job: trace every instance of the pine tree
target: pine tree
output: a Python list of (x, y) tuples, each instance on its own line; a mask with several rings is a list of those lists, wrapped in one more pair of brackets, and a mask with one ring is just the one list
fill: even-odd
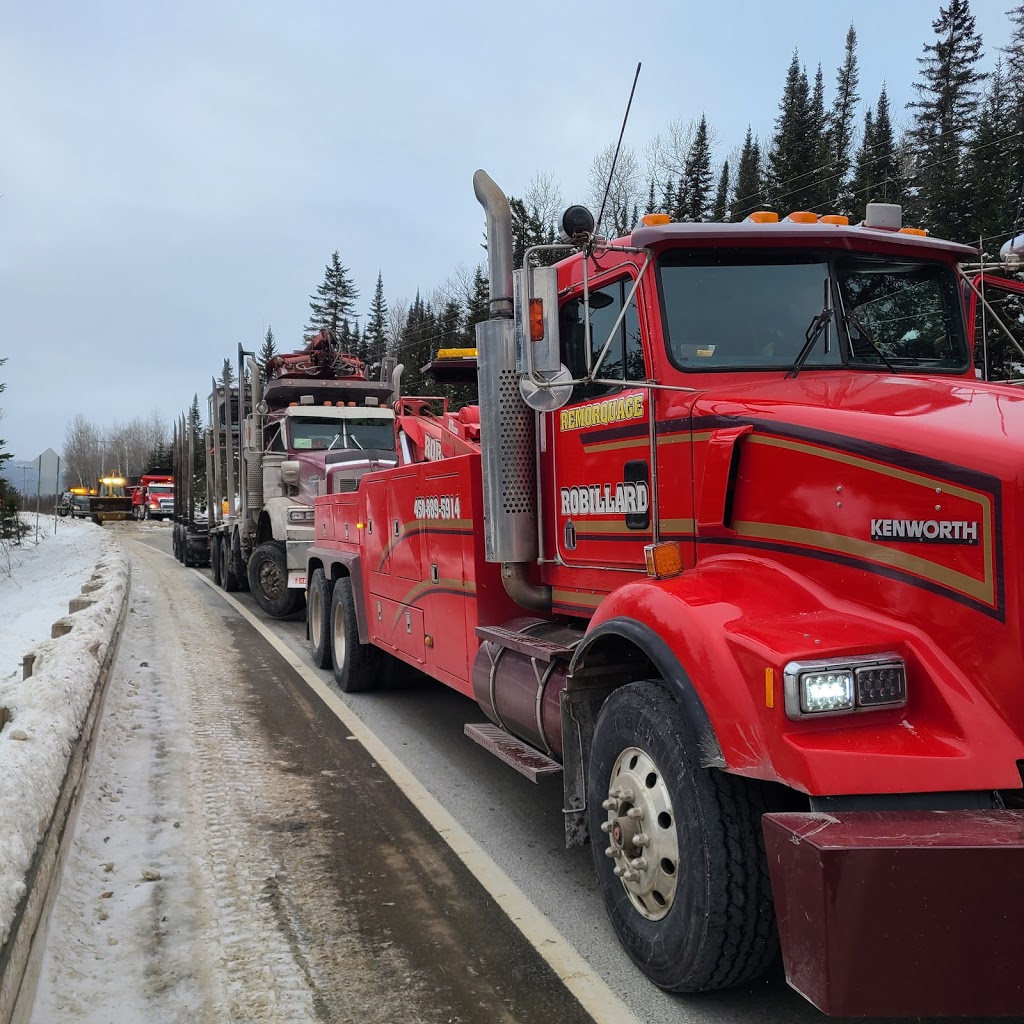
[(808, 209), (819, 212), (829, 212), (825, 208), (830, 206), (829, 180), (828, 175), (830, 156), (828, 133), (829, 125), (829, 118), (825, 110), (823, 72), (820, 63), (816, 70), (814, 87), (811, 96), (811, 127), (816, 143), (814, 147), (813, 166), (809, 172), (809, 180), (806, 185)]
[(753, 137), (751, 127), (748, 125), (739, 163), (732, 207), (733, 220), (742, 221), (751, 213), (765, 208), (766, 204), (762, 171), (760, 147), (758, 141)]
[[(6, 451), (6, 442), (0, 438), (0, 540), (18, 540), (28, 531), (19, 514), (19, 503), (16, 490), (2, 475), (2, 468), (12, 457), (11, 453)], [(0, 394), (6, 390), (6, 382), (0, 382)], [(0, 357), (0, 366), (4, 365), (8, 359)], [(2, 418), (2, 410), (0, 410), (0, 418)]]
[(1011, 38), (1004, 51), (1006, 59), (1006, 90), (1013, 102), (1012, 128), (1013, 136), (1009, 145), (1009, 167), (1012, 184), (1012, 204), (1007, 221), (1012, 217), (1012, 223), (1004, 228), (1008, 233), (1016, 233), (1023, 216), (1022, 201), (1024, 194), (1024, 3), (1020, 3), (1006, 14), (1012, 25)]
[(222, 371), (219, 383), (226, 389), (233, 387), (236, 381), (234, 368), (230, 359), (226, 357), (223, 362)]
[(728, 214), (728, 200), (730, 177), (729, 162), (727, 158), (723, 164), (711, 213), (711, 220), (720, 223), (725, 222), (729, 219)]
[(263, 343), (257, 355), (257, 361), (261, 369), (261, 375), (264, 385), (267, 379), (266, 367), (268, 363), (277, 353), (274, 334), (269, 324), (264, 337)]
[(710, 136), (705, 116), (702, 113), (686, 162), (677, 200), (680, 221), (701, 222), (707, 219), (710, 203), (713, 178), (711, 168)]
[(205, 494), (206, 464), (206, 449), (203, 417), (201, 413), (197, 393), (195, 393), (189, 410), (188, 417), (192, 435), (196, 440), (193, 459), (193, 475), (197, 483), (196, 494)]
[(813, 107), (807, 76), (799, 61), (799, 55), (795, 50), (788, 71), (783, 95), (768, 158), (768, 187), (773, 203), (782, 215), (795, 210), (807, 210), (817, 205), (821, 178), (820, 155), (820, 119)]
[(470, 289), (465, 298), (465, 312), (462, 320), (463, 326), (465, 347), (476, 348), (475, 328), (476, 324), (488, 320), (490, 316), (489, 293), (489, 283), (482, 266), (477, 266)]
[(914, 178), (910, 195), (913, 219), (941, 237), (966, 239), (973, 233), (970, 224), (972, 185), (962, 170), (969, 134), (979, 103), (979, 85), (986, 77), (977, 67), (982, 55), (982, 40), (975, 30), (975, 19), (971, 13), (968, 0), (950, 0), (947, 8), (940, 7), (939, 18), (932, 23), (936, 41), (924, 46), (925, 57), (918, 58), (921, 80), (913, 85), (918, 98), (907, 105), (915, 112), (915, 125), (909, 136), (914, 149)]
[(907, 184), (901, 165), (901, 155), (894, 135), (887, 92), (884, 84), (874, 112), (866, 110), (863, 138), (856, 160), (855, 172), (850, 185), (851, 204), (849, 208), (851, 217), (855, 222), (863, 219), (867, 203), (875, 201), (905, 205), (907, 200)]
[(378, 374), (387, 350), (387, 323), (388, 309), (383, 290), (382, 273), (379, 271), (365, 334), (368, 370), (375, 378)]
[(852, 201), (849, 177), (852, 163), (852, 152), (854, 125), (857, 106), (860, 99), (858, 92), (859, 76), (856, 54), (857, 38), (855, 28), (851, 23), (846, 36), (844, 62), (837, 71), (836, 90), (829, 121), (828, 146), (830, 155), (827, 186), (829, 207), (838, 213), (849, 214)]
[(1014, 169), (1014, 103), (1007, 89), (1003, 66), (1000, 60), (990, 77), (984, 102), (976, 124), (966, 162), (966, 173), (971, 183), (971, 211), (970, 222), (974, 238), (989, 238), (1010, 233), (1013, 228), (1012, 220), (1016, 214), (1017, 184)]
[(315, 295), (311, 295), (309, 303), (311, 312), (306, 329), (306, 340), (322, 329), (327, 328), (340, 336), (343, 320), (353, 315), (359, 294), (350, 277), (348, 268), (341, 264), (339, 250), (332, 252), (331, 262), (326, 265), (324, 278)]

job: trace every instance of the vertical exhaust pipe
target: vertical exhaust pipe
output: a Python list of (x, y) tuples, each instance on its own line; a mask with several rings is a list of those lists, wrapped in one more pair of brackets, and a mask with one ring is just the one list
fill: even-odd
[(486, 214), (487, 244), (491, 318), (476, 326), (484, 503), (485, 555), (488, 561), (502, 563), (502, 582), (510, 598), (524, 608), (549, 612), (551, 605), (551, 588), (533, 583), (528, 576), (528, 564), (538, 558), (536, 490), (535, 415), (521, 399), (517, 374), (513, 314), (513, 255), (511, 210), (506, 196), (486, 172), (477, 169), (473, 180), (475, 193)]

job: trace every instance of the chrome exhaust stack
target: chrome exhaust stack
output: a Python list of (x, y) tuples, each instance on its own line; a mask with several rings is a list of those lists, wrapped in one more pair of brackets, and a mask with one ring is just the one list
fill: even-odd
[(536, 497), (535, 414), (522, 400), (519, 387), (513, 315), (513, 247), (511, 210), (506, 196), (485, 171), (477, 170), (474, 176), (474, 191), (486, 214), (491, 319), (476, 326), (484, 507), (485, 556), (488, 561), (502, 563), (502, 579), (509, 596), (524, 608), (546, 611), (551, 607), (551, 588), (533, 584), (528, 578), (526, 563), (535, 562), (539, 554)]

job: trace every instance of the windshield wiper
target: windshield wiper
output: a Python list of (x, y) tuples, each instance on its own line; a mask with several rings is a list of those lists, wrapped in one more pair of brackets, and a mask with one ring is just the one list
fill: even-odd
[(818, 339), (824, 331), (833, 316), (833, 309), (826, 306), (816, 315), (812, 319), (805, 333), (805, 342), (790, 369), (785, 376), (795, 378), (805, 363)]
[(874, 350), (877, 354), (880, 360), (894, 373), (898, 372), (893, 364), (867, 331), (854, 313), (847, 311), (844, 316), (848, 324), (856, 328), (862, 340), (866, 341)]

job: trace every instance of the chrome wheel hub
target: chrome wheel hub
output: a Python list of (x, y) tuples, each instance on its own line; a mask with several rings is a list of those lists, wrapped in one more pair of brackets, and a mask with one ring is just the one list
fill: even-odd
[(674, 810), (662, 773), (651, 757), (639, 747), (629, 747), (619, 755), (610, 774), (608, 798), (601, 804), (609, 814), (600, 827), (611, 842), (604, 853), (615, 862), (614, 873), (621, 881), (634, 906), (642, 916), (654, 921), (664, 917), (670, 909), (676, 892), (679, 863), (679, 845)]

